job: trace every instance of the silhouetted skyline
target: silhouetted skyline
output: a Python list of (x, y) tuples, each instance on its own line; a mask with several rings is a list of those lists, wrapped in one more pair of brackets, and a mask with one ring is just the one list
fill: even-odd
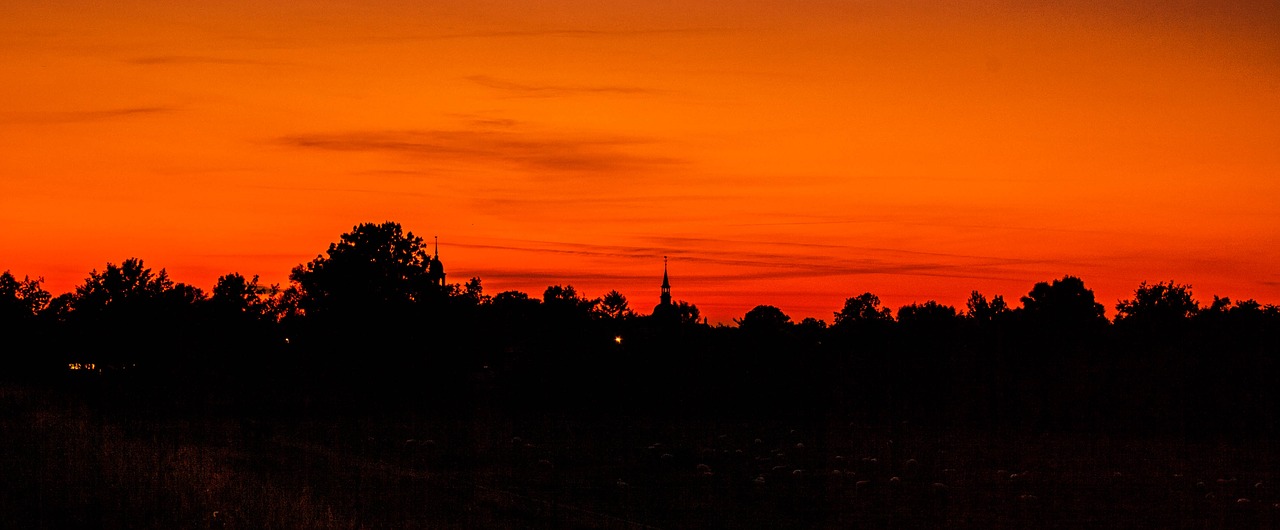
[(450, 268), (483, 278), (496, 289), (531, 292), (571, 279), (583, 292), (649, 296), (655, 262), (665, 254), (681, 267), (680, 291), (714, 321), (727, 322), (762, 302), (799, 316), (821, 317), (848, 292), (873, 292), (893, 308), (925, 299), (960, 305), (971, 289), (1013, 297), (1031, 283), (1067, 274), (1085, 278), (1109, 307), (1143, 281), (1174, 279), (1208, 293), (1280, 303), (1280, 212), (1279, 107), (1275, 102), (1280, 7), (1273, 2), (1158, 5), (1087, 2), (982, 5), (882, 2), (796, 4), (771, 0), (691, 5), (503, 1), (357, 4), (303, 1), (278, 4), (192, 6), (155, 2), (117, 6), (75, 0), (53, 4), (15, 3), (3, 8), (0, 66), (14, 82), (0, 86), (1, 269), (44, 277), (52, 291), (68, 290), (101, 263), (136, 256), (164, 266), (174, 278), (205, 287), (233, 269), (274, 284), (355, 221), (394, 219), (448, 243)]
[(0, 272), (0, 335), (6, 338), (5, 370), (0, 373), (0, 451), (15, 458), (1, 459), (0, 514), (22, 526), (261, 527), (279, 523), (292, 527), (412, 526), (442, 520), (474, 527), (609, 526), (620, 520), (667, 526), (805, 528), (1074, 527), (1081, 520), (1159, 521), (1160, 527), (1257, 528), (1280, 508), (1271, 451), (1280, 432), (1279, 306), (1204, 295), (1176, 281), (1141, 282), (1122, 301), (1105, 305), (1083, 278), (1065, 274), (1028, 285), (1015, 300), (971, 290), (963, 306), (924, 300), (892, 308), (873, 292), (851, 293), (823, 319), (795, 316), (779, 306), (759, 302), (727, 326), (706, 324), (696, 303), (683, 300), (682, 266), (654, 270), (648, 293), (632, 302), (617, 289), (596, 297), (566, 281), (532, 292), (489, 290), (483, 280), (444, 264), (450, 251), (392, 221), (356, 224), (289, 273), (289, 284), (263, 284), (260, 277), (223, 273), (210, 290), (184, 282), (156, 264), (132, 257), (94, 269), (72, 291), (53, 295), (36, 279)]

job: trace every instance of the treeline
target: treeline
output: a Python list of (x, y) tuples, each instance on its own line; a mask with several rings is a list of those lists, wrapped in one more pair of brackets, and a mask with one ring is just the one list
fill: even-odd
[(479, 406), (501, 407), (512, 412), (549, 411), (577, 414), (677, 414), (755, 417), (778, 416), (994, 429), (1163, 432), (1194, 436), (1279, 434), (1280, 308), (1216, 297), (1202, 306), (1188, 287), (1173, 282), (1139, 285), (1130, 299), (1119, 302), (1113, 322), (1081, 280), (1070, 276), (1034, 285), (1016, 307), (974, 291), (963, 309), (928, 301), (899, 308), (895, 314), (870, 293), (849, 298), (829, 323), (811, 317), (795, 323), (781, 309), (761, 305), (744, 314), (736, 327), (705, 325), (694, 305), (682, 302), (656, 316), (637, 315), (617, 291), (592, 299), (567, 286), (548, 286), (539, 300), (517, 290), (487, 295), (478, 279), (447, 285), (439, 258), (430, 256), (422, 240), (393, 223), (358, 225), (313, 260), (292, 269), (289, 286), (266, 286), (235, 273), (220, 277), (210, 292), (180, 283), (134, 259), (93, 272), (72, 292), (52, 297), (37, 280), (0, 274), (0, 323), (8, 378), (104, 386), (176, 406), (226, 405), (238, 411), (287, 411), (291, 407), (396, 411), (408, 408), (466, 414)]

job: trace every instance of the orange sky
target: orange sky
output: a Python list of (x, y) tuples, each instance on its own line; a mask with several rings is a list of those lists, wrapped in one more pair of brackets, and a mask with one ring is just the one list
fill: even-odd
[(1016, 300), (1036, 283), (1071, 274), (1082, 277), (1109, 309), (1144, 280), (1189, 282), (1202, 302), (1216, 295), (1280, 302), (1280, 3), (1166, 3), (1160, 9), (1073, 1), (1049, 8), (1014, 2), (655, 2), (381, 1), (209, 2), (17, 2), (0, 3), (0, 270), (46, 278), (50, 291), (68, 291), (93, 269), (134, 256), (182, 281), (210, 289), (216, 276), (235, 271), (277, 283), (358, 222), (394, 220), (427, 239), (438, 234), (451, 281), (479, 275), (490, 292), (516, 288), (538, 296), (548, 284), (571, 283), (590, 297), (617, 288), (645, 313), (657, 302), (663, 255), (670, 255), (674, 297), (696, 303), (713, 322), (728, 322), (757, 304), (774, 304), (795, 318), (830, 318), (845, 298), (871, 290), (892, 307), (931, 299), (960, 306), (972, 288)]

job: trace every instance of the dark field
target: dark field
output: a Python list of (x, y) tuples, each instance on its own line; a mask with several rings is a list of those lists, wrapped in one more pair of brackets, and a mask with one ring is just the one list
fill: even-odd
[(444, 416), (421, 412), (320, 414), (305, 411), (286, 417), (239, 419), (212, 405), (179, 414), (106, 406), (78, 396), (9, 385), (0, 392), (1, 517), (7, 528), (882, 528), (1280, 528), (1280, 498), (1276, 444), (1270, 440), (1189, 441), (1148, 437), (1116, 438), (1075, 434), (1010, 434), (929, 430), (908, 425), (866, 426), (829, 418), (815, 420), (681, 419), (663, 420), (616, 417), (509, 415), (479, 406), (474, 413)]

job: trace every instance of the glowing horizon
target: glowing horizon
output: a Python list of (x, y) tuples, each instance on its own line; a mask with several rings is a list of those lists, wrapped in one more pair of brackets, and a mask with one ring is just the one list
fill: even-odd
[(775, 305), (794, 318), (830, 318), (846, 298), (869, 290), (893, 308), (930, 299), (960, 307), (972, 289), (1016, 303), (1037, 282), (1078, 275), (1109, 311), (1143, 281), (1189, 283), (1202, 304), (1216, 295), (1280, 304), (1280, 39), (1280, 5), (1262, 2), (1226, 6), (1173, 3), (1160, 9), (1084, 1), (1049, 7), (997, 1), (942, 5), (858, 2), (696, 4), (597, 2), (378, 2), (355, 5), (316, 0), (277, 5), (243, 2), (203, 5), (12, 2), (0, 7), (0, 65), (9, 81), (0, 87), (1, 270), (45, 279), (51, 293), (68, 292), (93, 270), (132, 257), (207, 291), (219, 275), (235, 272), (283, 285), (292, 266), (310, 260), (357, 223), (393, 220), (428, 241), (437, 234), (451, 283), (478, 275), (490, 294), (513, 288), (538, 297), (547, 285), (570, 284), (591, 298), (616, 288), (643, 314), (657, 303), (663, 255), (670, 256), (673, 298), (695, 303), (712, 322), (730, 322), (757, 304)]

